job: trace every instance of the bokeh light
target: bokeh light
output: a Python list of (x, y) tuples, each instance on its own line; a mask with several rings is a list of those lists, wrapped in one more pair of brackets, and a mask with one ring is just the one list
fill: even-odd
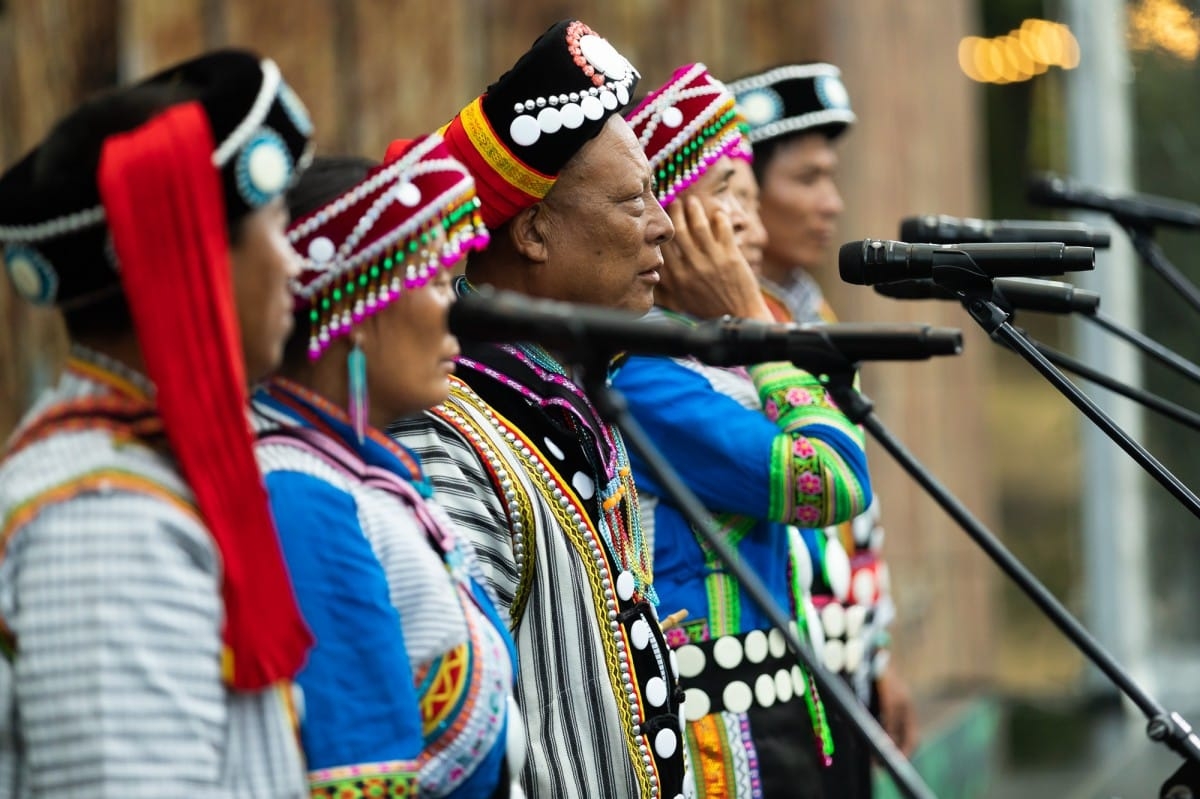
[(1066, 25), (1042, 19), (1026, 19), (1019, 28), (1004, 35), (990, 38), (974, 36), (964, 37), (958, 45), (958, 63), (966, 76), (974, 81), (1002, 84), (1024, 81), (1045, 73), (1051, 67), (1072, 69), (1078, 66), (1080, 54), (1078, 42)]

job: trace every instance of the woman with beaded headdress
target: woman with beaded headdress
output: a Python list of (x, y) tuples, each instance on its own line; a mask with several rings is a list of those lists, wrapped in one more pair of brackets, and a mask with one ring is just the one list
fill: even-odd
[(451, 267), (487, 241), (471, 177), (436, 134), (394, 146), (395, 156), (379, 167), (360, 159), (319, 159), (288, 197), (294, 220), (288, 235), (305, 260), (294, 286), (299, 319), (279, 376), (265, 384), (253, 397), (258, 453), (298, 601), (318, 643), (297, 679), (306, 702), (300, 730), (314, 796), (420, 796), (468, 799), (510, 795), (509, 774), (519, 774), (521, 763), (506, 764), (508, 749), (518, 758), (524, 729), (510, 707), (515, 665), (511, 639), (469, 551), (453, 532), (416, 457), (380, 431), (384, 424), (444, 400), (459, 345), (447, 329)]
[[(871, 499), (862, 434), (828, 399), (816, 377), (786, 362), (761, 363), (742, 368), (718, 368), (690, 358), (631, 357), (613, 379), (647, 434), (715, 518), (728, 545), (758, 574), (780, 608), (791, 613), (794, 630), (807, 630), (810, 606), (803, 569), (808, 556), (798, 529), (840, 522), (860, 513)], [(686, 609), (688, 617), (668, 632), (685, 690), (686, 743), (693, 765), (691, 787), (696, 797), (817, 799), (824, 796), (822, 772), (835, 756), (824, 710), (810, 675), (787, 649), (782, 631), (775, 629), (638, 458), (632, 463), (645, 513), (653, 515), (656, 568), (661, 599), (670, 610)], [(699, 62), (682, 66), (627, 116), (656, 173), (660, 198), (675, 223), (676, 237), (665, 249), (663, 279), (651, 317), (686, 325), (724, 316), (773, 321), (745, 252), (754, 256), (766, 237), (753, 209), (742, 206), (732, 186), (738, 162), (749, 157), (732, 93)]]
[(247, 384), (277, 367), (291, 323), (287, 282), (298, 264), (285, 236), (287, 217), (282, 195), (310, 155), (308, 114), (269, 60), (229, 50), (193, 59), (139, 84), (88, 101), (59, 123), (40, 146), (0, 177), (0, 241), (8, 274), (19, 295), (62, 310), (73, 347), (62, 377), (21, 421), (0, 464), (0, 523), (4, 545), (0, 574), (0, 618), (8, 657), (0, 668), (0, 795), (227, 797), (297, 799), (307, 794), (302, 757), (296, 744), (291, 686), (311, 641), (294, 600), (254, 456), (246, 414)]

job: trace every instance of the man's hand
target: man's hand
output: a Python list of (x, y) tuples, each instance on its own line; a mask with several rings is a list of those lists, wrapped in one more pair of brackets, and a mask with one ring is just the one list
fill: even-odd
[(675, 239), (663, 247), (662, 294), (665, 306), (702, 319), (718, 318), (727, 314), (740, 318), (774, 321), (759, 289), (756, 277), (737, 246), (732, 224), (725, 211), (717, 210), (710, 221), (705, 214), (702, 204), (695, 198), (688, 197), (671, 204), (667, 210), (675, 227)]

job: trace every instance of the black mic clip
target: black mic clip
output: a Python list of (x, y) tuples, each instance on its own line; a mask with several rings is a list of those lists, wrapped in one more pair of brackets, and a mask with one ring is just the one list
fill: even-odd
[(1160, 787), (1159, 795), (1160, 799), (1200, 799), (1200, 766), (1190, 760), (1186, 760)]
[[(1011, 308), (994, 286), (993, 278), (976, 265), (966, 253), (958, 252), (963, 258), (945, 258), (931, 267), (931, 278), (934, 283), (958, 295), (963, 306), (990, 336), (1012, 316)], [(955, 252), (947, 249), (947, 254)]]

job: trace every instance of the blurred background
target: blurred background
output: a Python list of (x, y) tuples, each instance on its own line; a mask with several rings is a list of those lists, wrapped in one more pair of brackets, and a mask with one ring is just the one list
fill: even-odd
[[(432, 131), (487, 86), (550, 24), (563, 17), (581, 17), (631, 59), (652, 88), (684, 62), (701, 60), (722, 79), (788, 61), (822, 59), (840, 66), (860, 121), (841, 142), (842, 239), (896, 238), (900, 218), (921, 212), (1002, 219), (1050, 218), (1024, 201), (1026, 177), (1049, 169), (1116, 191), (1140, 191), (1200, 202), (1200, 20), (1197, 0), (343, 0), (0, 0), (0, 166), (11, 164), (81, 97), (223, 44), (247, 46), (273, 57), (313, 113), (321, 152), (381, 156), (390, 139)], [(919, 321), (965, 328), (966, 350), (957, 359), (867, 370), (863, 383), (883, 422), (1064, 601), (1153, 695), (1200, 721), (1200, 623), (1190, 608), (1200, 589), (1200, 524), (1138, 470), (1024, 362), (989, 342), (956, 304), (886, 300), (865, 288), (840, 285), (832, 258), (821, 280), (843, 321)], [(888, 534), (886, 548), (899, 615), (894, 631), (894, 661), (918, 697), (924, 741), (915, 763), (941, 797), (1149, 797), (1178, 761), (1144, 739), (1143, 721), (878, 447), (870, 452)], [(1103, 292), (1102, 310), (1190, 358), (1200, 359), (1194, 311), (1133, 257), (1119, 229), (1104, 217), (1083, 217), (1112, 231), (1115, 247), (1099, 256), (1097, 272), (1074, 282)], [(0, 280), (0, 436), (7, 436), (38, 391), (55, 378), (65, 346), (57, 317), (20, 304)], [(1016, 320), (1037, 337), (1103, 370), (1191, 408), (1200, 408), (1197, 386), (1144, 359), (1113, 337), (1069, 319), (1023, 314)], [(1200, 485), (1195, 432), (1138, 412), (1134, 404), (1081, 384), (1189, 485)], [(1200, 266), (1186, 235), (1163, 233), (1158, 239), (1184, 274), (1200, 281)]]

